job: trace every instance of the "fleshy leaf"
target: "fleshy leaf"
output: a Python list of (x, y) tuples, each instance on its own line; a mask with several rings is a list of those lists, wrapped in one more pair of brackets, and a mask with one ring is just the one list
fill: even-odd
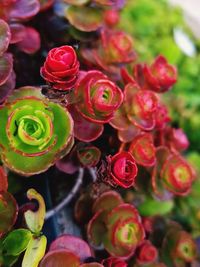
[(40, 232), (43, 226), (44, 222), (45, 215), (46, 209), (43, 197), (33, 189), (29, 189), (27, 193), (27, 196), (29, 200), (33, 200), (33, 199), (37, 200), (39, 205), (38, 210), (34, 212), (30, 210), (26, 211), (24, 215), (25, 216), (25, 220), (28, 227), (31, 231), (37, 234)]
[(7, 191), (8, 187), (8, 183), (7, 176), (2, 166), (0, 166), (0, 192), (3, 191)]
[(71, 106), (69, 109), (71, 115), (72, 115), (74, 122), (74, 135), (78, 140), (86, 142), (90, 142), (96, 140), (102, 133), (104, 129), (104, 126), (101, 124), (94, 123), (89, 121), (82, 117), (78, 111), (73, 107)]
[(144, 216), (145, 216), (164, 215), (170, 212), (173, 208), (174, 204), (172, 200), (166, 201), (162, 201), (162, 202), (158, 200), (150, 199), (146, 199), (142, 204), (138, 206), (138, 209), (141, 215)]
[(15, 80), (16, 76), (14, 72), (15, 71), (12, 71), (5, 83), (0, 86), (0, 103), (4, 102), (5, 101), (7, 97), (15, 87), (15, 82), (16, 84)]
[(40, 6), (38, 0), (28, 0), (30, 1), (24, 0), (16, 0), (18, 1), (13, 1), (12, 6), (12, 7), (9, 14), (10, 18), (17, 20), (22, 20), (27, 19), (35, 15), (39, 12)]
[(100, 210), (103, 210), (110, 211), (114, 208), (123, 203), (123, 201), (121, 197), (117, 192), (113, 191), (109, 191), (104, 193), (95, 201), (95, 202), (93, 206), (93, 211), (94, 213)]
[(0, 19), (0, 56), (6, 51), (9, 45), (11, 35), (10, 30), (8, 25), (4, 20)]
[(26, 229), (18, 229), (9, 233), (7, 237), (4, 239), (3, 244), (3, 254), (7, 256), (8, 255), (17, 256), (24, 251), (27, 247), (32, 235), (30, 231)]
[(1, 235), (9, 231), (14, 224), (15, 223), (18, 211), (18, 208), (16, 202), (14, 198), (10, 193), (6, 192), (0, 192), (0, 238), (1, 236)]
[(92, 257), (91, 249), (85, 241), (77, 237), (69, 235), (63, 235), (59, 237), (56, 240), (51, 243), (50, 250), (51, 251), (63, 249), (65, 249), (75, 254), (83, 261), (87, 258)]
[(11, 54), (7, 53), (4, 54), (4, 55), (0, 57), (0, 85), (4, 84), (7, 80), (9, 76), (11, 73), (13, 65), (13, 59)]
[(31, 27), (26, 27), (24, 30), (24, 35), (22, 39), (17, 45), (20, 50), (28, 54), (32, 54), (37, 52), (40, 48), (40, 36), (38, 32), (38, 31)]
[[(80, 265), (80, 261), (78, 257), (73, 253), (67, 250), (63, 249), (61, 251), (61, 249), (59, 250), (51, 251), (45, 255), (45, 256), (41, 262), (40, 265), (40, 267), (54, 267), (58, 266), (67, 267), (79, 267)], [(24, 267), (26, 266), (21, 266)]]
[(87, 227), (87, 235), (89, 240), (92, 244), (93, 246), (97, 246), (101, 245), (104, 235), (106, 231), (106, 227), (104, 223), (105, 212), (101, 210), (97, 212), (89, 222), (88, 226)]
[(102, 20), (103, 16), (102, 12), (100, 9), (88, 7), (83, 7), (81, 8), (73, 6), (70, 6), (70, 7), (66, 9), (66, 17), (73, 26), (79, 30), (88, 32), (97, 30), (102, 24)]
[(47, 242), (47, 240), (45, 236), (43, 234), (43, 236), (35, 238), (32, 238), (29, 243), (23, 259), (22, 266), (23, 267), (38, 267), (39, 262), (40, 262), (43, 257), (45, 253)]
[(12, 44), (20, 42), (24, 37), (25, 33), (25, 26), (19, 23), (11, 23), (9, 24), (11, 33), (11, 38), (10, 43)]

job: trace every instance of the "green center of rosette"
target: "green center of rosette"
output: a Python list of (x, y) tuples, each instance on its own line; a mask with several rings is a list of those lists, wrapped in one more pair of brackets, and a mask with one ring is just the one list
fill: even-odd
[(32, 99), (30, 103), (34, 105), (28, 105), (22, 100), (21, 106), (16, 108), (9, 114), (9, 118), (7, 122), (6, 129), (7, 135), (10, 142), (12, 149), (20, 154), (25, 155), (31, 157), (38, 155), (42, 155), (48, 152), (50, 148), (55, 145), (56, 139), (54, 133), (54, 129), (53, 122), (54, 118), (53, 114), (50, 109), (46, 108), (44, 103)]

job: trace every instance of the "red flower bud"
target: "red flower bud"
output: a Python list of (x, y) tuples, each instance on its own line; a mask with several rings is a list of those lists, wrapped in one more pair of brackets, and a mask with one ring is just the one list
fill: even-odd
[(127, 263), (119, 258), (114, 257), (110, 257), (108, 258), (103, 260), (102, 263), (104, 267), (127, 267)]
[(138, 171), (137, 166), (133, 157), (129, 152), (123, 152), (115, 154), (114, 156), (110, 156), (107, 158), (108, 164), (108, 171), (110, 176), (108, 180), (108, 182), (112, 184), (116, 184), (122, 187), (126, 188), (130, 187), (134, 185), (136, 176)]
[(53, 48), (48, 54), (44, 64), (42, 68), (41, 69), (41, 74), (44, 79), (51, 84), (54, 89), (66, 91), (72, 89), (75, 85), (79, 71), (79, 62), (78, 62), (76, 54), (74, 50), (71, 46), (60, 46), (62, 47)]
[(156, 260), (158, 256), (158, 252), (155, 246), (152, 245), (150, 241), (147, 240), (146, 239), (138, 249), (138, 251), (137, 260), (139, 264), (143, 264), (152, 263)]
[(138, 164), (145, 166), (153, 166), (155, 163), (156, 158), (155, 155), (155, 148), (153, 142), (153, 138), (151, 134), (147, 133), (146, 134), (142, 134), (134, 138), (130, 146), (129, 151), (133, 156)]
[(162, 56), (158, 56), (153, 63), (149, 68), (146, 64), (143, 69), (143, 74), (145, 78), (145, 80), (147, 84), (151, 89), (152, 90), (159, 93), (162, 93), (170, 89), (172, 85), (176, 83), (177, 79), (177, 71), (175, 67), (169, 64), (168, 63), (166, 59)]
[(75, 89), (75, 97), (80, 100), (76, 103), (76, 107), (83, 117), (90, 121), (98, 123), (105, 123), (110, 121), (113, 116), (114, 112), (118, 109), (122, 102), (123, 98), (123, 94), (121, 90), (100, 71), (89, 71), (84, 75), (79, 80)]

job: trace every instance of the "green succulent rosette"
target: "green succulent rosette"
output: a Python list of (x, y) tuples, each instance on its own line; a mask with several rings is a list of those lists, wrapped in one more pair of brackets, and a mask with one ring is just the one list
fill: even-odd
[(40, 173), (46, 170), (58, 160), (69, 152), (74, 142), (73, 135), (73, 121), (68, 111), (58, 103), (52, 102), (45, 98), (41, 93), (40, 88), (34, 87), (23, 87), (15, 91), (8, 99), (6, 103), (0, 108), (1, 125), (0, 134), (1, 159), (6, 166), (13, 171), (25, 176), (28, 176)]

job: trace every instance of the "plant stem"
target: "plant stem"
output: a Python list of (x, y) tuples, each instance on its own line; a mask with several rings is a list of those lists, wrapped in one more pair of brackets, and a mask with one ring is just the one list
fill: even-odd
[(56, 206), (48, 211), (47, 212), (45, 218), (47, 220), (53, 216), (61, 210), (72, 200), (75, 195), (79, 190), (82, 183), (84, 173), (84, 169), (82, 168), (80, 168), (79, 171), (76, 183), (75, 184), (70, 193)]
[(93, 182), (96, 182), (97, 178), (96, 169), (94, 168), (88, 168), (88, 170), (92, 178)]

